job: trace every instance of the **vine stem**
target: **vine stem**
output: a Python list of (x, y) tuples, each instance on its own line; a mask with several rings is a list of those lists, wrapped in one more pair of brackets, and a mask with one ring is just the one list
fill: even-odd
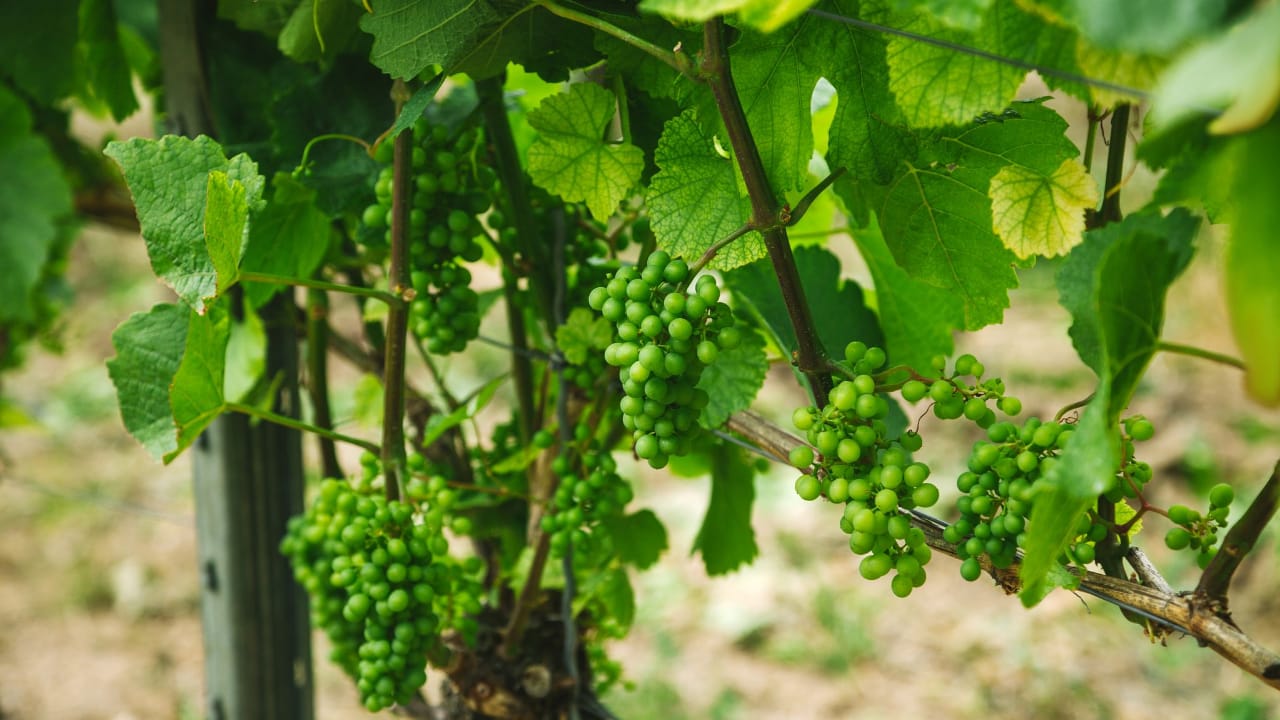
[[(1161, 626), (1192, 636), (1230, 662), (1256, 677), (1272, 688), (1280, 689), (1280, 654), (1266, 648), (1238, 628), (1218, 603), (1211, 602), (1203, 593), (1175, 593), (1155, 582), (1147, 585), (1088, 571), (1072, 570), (1080, 579), (1079, 591), (1144, 617)], [(728, 422), (730, 429), (783, 463), (793, 447), (804, 443), (754, 413), (743, 410), (731, 416)], [(925, 534), (927, 544), (936, 551), (957, 559), (957, 549), (941, 536), (947, 524), (922, 513), (912, 513), (909, 517), (913, 526), (920, 528)], [(1007, 594), (1020, 592), (1019, 562), (1000, 570), (984, 560), (983, 568)], [(1257, 530), (1264, 524), (1263, 511), (1253, 508), (1269, 505), (1269, 512), (1273, 512), (1280, 492), (1279, 465), (1260, 497), (1269, 497), (1269, 501), (1255, 502), (1245, 514), (1258, 516)]]
[(683, 55), (677, 52), (665, 50), (650, 42), (612, 24), (588, 14), (563, 6), (549, 0), (535, 0), (535, 4), (560, 17), (592, 28), (598, 31), (616, 38), (646, 53), (668, 65), (683, 75), (692, 77), (691, 65)]
[(1120, 206), (1120, 189), (1124, 175), (1124, 161), (1130, 115), (1130, 105), (1122, 104), (1116, 107), (1112, 114), (1111, 123), (1112, 136), (1108, 152), (1105, 182), (1105, 194), (1099, 214), (1100, 225), (1104, 225), (1120, 221), (1122, 217)]
[(757, 145), (754, 140), (732, 77), (728, 50), (725, 44), (723, 18), (717, 17), (704, 24), (704, 44), (700, 74), (710, 87), (727, 132), (752, 205), (751, 226), (760, 229), (797, 339), (796, 364), (807, 380), (818, 408), (825, 406), (831, 383), (830, 376), (825, 373), (826, 361), (803, 289), (782, 218), (781, 207), (770, 186)]
[(305, 147), (298, 166), (300, 169), (306, 167), (310, 151), (315, 144), (322, 141), (335, 140), (341, 140), (351, 142), (360, 146), (367, 152), (371, 150), (371, 144), (361, 138), (352, 135), (339, 133), (329, 133), (320, 135), (311, 139)]
[[(329, 400), (328, 365), (329, 328), (328, 323), (329, 304), (327, 295), (321, 290), (309, 289), (307, 293), (306, 320), (307, 354), (306, 360), (308, 388), (314, 410), (315, 425), (330, 430), (333, 425)], [(333, 440), (321, 437), (320, 442), (321, 466), (325, 477), (337, 478), (344, 477)]]
[[(405, 462), (404, 414), (405, 410), (405, 369), (408, 328), (408, 307), (402, 302), (389, 307), (386, 328), (386, 342), (384, 360), (384, 386), (382, 462), (384, 477), (384, 492), (388, 501), (400, 499), (399, 478)], [(413, 134), (401, 132), (394, 139), (391, 219), (391, 241), (388, 279), (390, 291), (398, 297), (411, 289), (408, 261), (409, 227)], [(393, 85), (392, 96), (398, 116), (410, 93), (405, 81), (397, 79)]]
[(382, 301), (390, 306), (403, 305), (404, 301), (402, 297), (383, 291), (366, 287), (341, 284), (310, 278), (295, 277), (248, 271), (241, 271), (238, 278), (243, 282), (249, 282), (293, 286), (338, 292), (351, 295), (376, 299)]
[(1246, 369), (1245, 363), (1237, 358), (1205, 349), (1178, 343), (1159, 341), (1156, 345), (1156, 350), (1177, 354), (1200, 358), (1237, 368), (1242, 370)]
[(373, 442), (347, 435), (253, 406), (239, 403), (227, 403), (223, 406), (226, 411), (240, 413), (254, 418), (297, 430), (311, 433), (321, 437), (350, 444), (376, 454), (380, 452), (380, 447)]

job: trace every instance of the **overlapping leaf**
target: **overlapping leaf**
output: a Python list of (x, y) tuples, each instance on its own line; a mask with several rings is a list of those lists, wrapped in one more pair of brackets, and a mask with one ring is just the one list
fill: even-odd
[(700, 414), (699, 421), (704, 427), (713, 429), (722, 426), (732, 413), (745, 409), (751, 405), (763, 384), (768, 370), (768, 363), (764, 351), (764, 339), (754, 331), (743, 332), (742, 343), (731, 350), (722, 351), (716, 361), (705, 369), (697, 385), (709, 394), (709, 401)]
[(207, 240), (204, 225), (211, 171), (221, 171), (229, 179), (243, 184), (245, 203), (255, 205), (262, 193), (264, 179), (257, 172), (257, 165), (244, 154), (227, 160), (217, 143), (204, 136), (195, 139), (167, 136), (158, 140), (136, 138), (126, 142), (112, 142), (105, 153), (120, 164), (130, 188), (154, 273), (171, 286), (183, 301), (200, 313), (227, 283), (219, 281), (218, 270), (226, 272), (227, 264), (222, 259), (216, 268), (208, 244), (235, 245), (216, 249), (223, 259), (233, 253), (238, 261), (244, 239), (220, 234)]
[(701, 554), (708, 575), (726, 574), (752, 562), (759, 552), (750, 518), (755, 497), (754, 470), (751, 463), (747, 462), (740, 449), (718, 442), (711, 451), (712, 463), (710, 501), (701, 526), (694, 542), (693, 551)]
[(644, 164), (643, 152), (628, 143), (613, 143), (604, 141), (604, 132), (616, 112), (616, 103), (612, 93), (594, 84), (573, 84), (567, 93), (550, 96), (528, 115), (529, 125), (540, 134), (528, 151), (529, 174), (540, 186), (570, 202), (584, 201), (596, 219), (606, 220), (639, 180)]
[(1069, 157), (1051, 174), (1046, 176), (1023, 165), (1007, 165), (992, 178), (989, 191), (992, 202), (994, 229), (1006, 247), (1023, 260), (1038, 255), (1053, 256), (1065, 254), (1082, 240), (1085, 227), (1084, 211), (1095, 207), (1099, 199), (1097, 185), (1078, 160)]
[(383, 0), (373, 3), (373, 13), (364, 16), (360, 22), (361, 28), (375, 37), (370, 60), (387, 74), (397, 78), (413, 78), (434, 64), (451, 69), (503, 20), (503, 15), (487, 0)]
[[(740, 193), (734, 161), (717, 153), (713, 141), (694, 119), (691, 111), (687, 111), (667, 123), (656, 151), (656, 160), (659, 170), (652, 179), (646, 196), (658, 245), (673, 255), (695, 260), (712, 245), (726, 237), (746, 223), (751, 213), (749, 200)], [(748, 263), (765, 255), (763, 242), (758, 233), (750, 232), (717, 253), (711, 267), (730, 269)]]
[[(249, 241), (242, 263), (243, 270), (291, 277), (308, 277), (313, 273), (325, 256), (328, 249), (331, 230), (328, 217), (316, 206), (316, 192), (290, 175), (282, 173), (273, 178), (273, 198), (254, 219), (250, 229)], [(259, 307), (281, 290), (282, 286), (260, 283), (246, 283), (244, 296), (253, 307)]]

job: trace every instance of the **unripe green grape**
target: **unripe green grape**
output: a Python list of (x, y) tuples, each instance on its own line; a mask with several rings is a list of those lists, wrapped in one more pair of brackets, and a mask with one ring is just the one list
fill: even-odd
[(830, 456), (836, 454), (841, 437), (836, 431), (830, 430), (824, 430), (818, 433), (816, 444), (818, 451), (825, 456)]
[(922, 382), (918, 380), (912, 379), (904, 383), (901, 389), (901, 394), (903, 399), (911, 403), (915, 403), (922, 399), (928, 392), (929, 388)]
[(1150, 440), (1154, 435), (1154, 427), (1152, 423), (1144, 417), (1138, 417), (1128, 423), (1128, 433), (1131, 438), (1136, 441), (1143, 441)]
[(864, 579), (871, 580), (879, 579), (889, 573), (893, 568), (893, 561), (888, 555), (880, 554), (871, 554), (864, 557), (859, 566), (859, 572)]
[(789, 460), (792, 465), (799, 468), (806, 468), (812, 466), (814, 459), (813, 449), (806, 445), (798, 445), (789, 452)]
[(857, 390), (852, 382), (848, 381), (844, 381), (835, 386), (831, 391), (829, 395), (830, 404), (843, 411), (848, 411), (853, 409), (859, 397)]
[(981, 562), (975, 557), (969, 557), (962, 562), (960, 568), (960, 573), (963, 579), (970, 582), (976, 581), (982, 574)]
[(958, 376), (962, 376), (971, 374), (972, 365), (976, 362), (976, 358), (971, 354), (963, 354), (956, 359), (954, 366), (954, 373)]
[(1073, 548), (1073, 553), (1077, 562), (1088, 565), (1093, 562), (1095, 558), (1095, 551), (1094, 546), (1086, 543), (1078, 543)]
[(905, 598), (910, 595), (915, 586), (912, 578), (899, 573), (891, 580), (891, 589), (894, 595), (900, 598)]
[(852, 341), (846, 345), (845, 352), (845, 359), (850, 363), (856, 363), (863, 358), (867, 350), (867, 346), (860, 341)]
[(1234, 489), (1229, 485), (1224, 483), (1220, 483), (1212, 487), (1209, 493), (1210, 506), (1214, 508), (1225, 508), (1231, 505), (1235, 497)]
[(838, 477), (831, 480), (828, 485), (827, 492), (827, 497), (830, 502), (838, 504), (845, 503), (848, 499), (848, 495), (849, 481), (844, 478)]
[(804, 500), (811, 501), (817, 498), (821, 493), (821, 484), (819, 480), (813, 476), (805, 474), (798, 477), (795, 483), (795, 492)]
[(963, 413), (966, 418), (972, 421), (978, 421), (987, 411), (986, 404), (981, 398), (973, 397), (965, 401), (963, 409)]
[(1176, 504), (1169, 507), (1168, 512), (1168, 516), (1173, 523), (1180, 525), (1190, 525), (1200, 519), (1200, 514), (1196, 511), (1184, 505)]
[(1006, 396), (1000, 398), (997, 405), (1002, 413), (1011, 416), (1015, 416), (1021, 413), (1022, 407), (1022, 403), (1018, 398)]
[(941, 402), (951, 398), (955, 391), (955, 389), (951, 382), (944, 380), (937, 380), (929, 387), (929, 396), (936, 402)]
[(863, 448), (854, 440), (850, 438), (843, 438), (838, 442), (836, 453), (841, 461), (847, 463), (854, 463), (860, 456)]
[(922, 438), (919, 434), (912, 430), (908, 430), (899, 438), (899, 442), (906, 451), (913, 452), (920, 450), (923, 444)]
[(899, 500), (897, 493), (890, 489), (881, 489), (875, 496), (875, 504), (877, 508), (886, 513), (894, 511), (898, 508)]
[(1166, 546), (1175, 551), (1184, 549), (1189, 545), (1192, 538), (1191, 534), (1185, 529), (1181, 527), (1176, 527), (1170, 529), (1165, 536), (1165, 542)]
[(797, 429), (802, 431), (807, 430), (813, 426), (813, 417), (807, 408), (798, 408), (793, 412), (792, 419), (793, 426)]
[(911, 495), (912, 502), (918, 508), (929, 508), (936, 504), (940, 495), (939, 489), (934, 485), (930, 483), (925, 483), (913, 489)]

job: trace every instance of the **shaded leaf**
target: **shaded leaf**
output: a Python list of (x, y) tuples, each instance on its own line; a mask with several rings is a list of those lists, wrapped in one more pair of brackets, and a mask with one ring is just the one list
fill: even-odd
[(646, 569), (655, 564), (661, 555), (668, 547), (668, 540), (665, 527), (652, 510), (644, 509), (628, 515), (619, 515), (605, 519), (603, 526), (614, 539), (613, 545), (621, 561), (642, 570)]
[(747, 461), (740, 449), (718, 442), (711, 451), (712, 465), (710, 502), (691, 551), (701, 554), (708, 575), (726, 574), (752, 562), (758, 553), (751, 518), (751, 512), (755, 494), (753, 464)]
[(81, 0), (79, 11), (79, 43), (88, 89), (92, 95), (106, 103), (114, 119), (121, 121), (138, 109), (139, 105), (132, 86), (132, 73), (120, 41), (114, 5), (110, 0)]
[(361, 28), (374, 36), (370, 61), (393, 78), (413, 78), (434, 64), (450, 69), (472, 50), (481, 39), (504, 19), (488, 0), (380, 0), (372, 3), (374, 13), (365, 15), (360, 21)]
[[(273, 196), (264, 209), (254, 217), (250, 230), (249, 241), (243, 257), (242, 268), (247, 271), (301, 278), (310, 277), (327, 253), (331, 231), (329, 219), (315, 204), (317, 193), (288, 174), (280, 173), (273, 178)], [(252, 307), (261, 307), (284, 286), (253, 282), (245, 284), (245, 298)]]
[(601, 353), (613, 340), (613, 329), (610, 323), (587, 308), (578, 307), (573, 309), (565, 322), (556, 329), (556, 346), (570, 364), (581, 365), (587, 361), (588, 356)]
[(705, 428), (714, 429), (723, 425), (731, 414), (749, 407), (763, 385), (768, 369), (768, 364), (764, 350), (764, 339), (755, 331), (747, 329), (742, 333), (742, 343), (731, 350), (721, 351), (715, 362), (705, 368), (697, 386), (709, 394), (709, 402), (701, 411), (699, 421)]

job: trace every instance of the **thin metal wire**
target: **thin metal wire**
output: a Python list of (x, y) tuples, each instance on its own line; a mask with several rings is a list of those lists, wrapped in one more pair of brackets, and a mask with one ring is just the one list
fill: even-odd
[(1073, 72), (1049, 67), (994, 53), (977, 48), (901, 29), (816, 9), (808, 9), (807, 13), (816, 17), (890, 35), (893, 35), (1023, 69), (1036, 71), (1038, 73), (1113, 91), (1135, 97), (1145, 101), (1151, 97), (1149, 92), (1128, 86), (1099, 79)]

